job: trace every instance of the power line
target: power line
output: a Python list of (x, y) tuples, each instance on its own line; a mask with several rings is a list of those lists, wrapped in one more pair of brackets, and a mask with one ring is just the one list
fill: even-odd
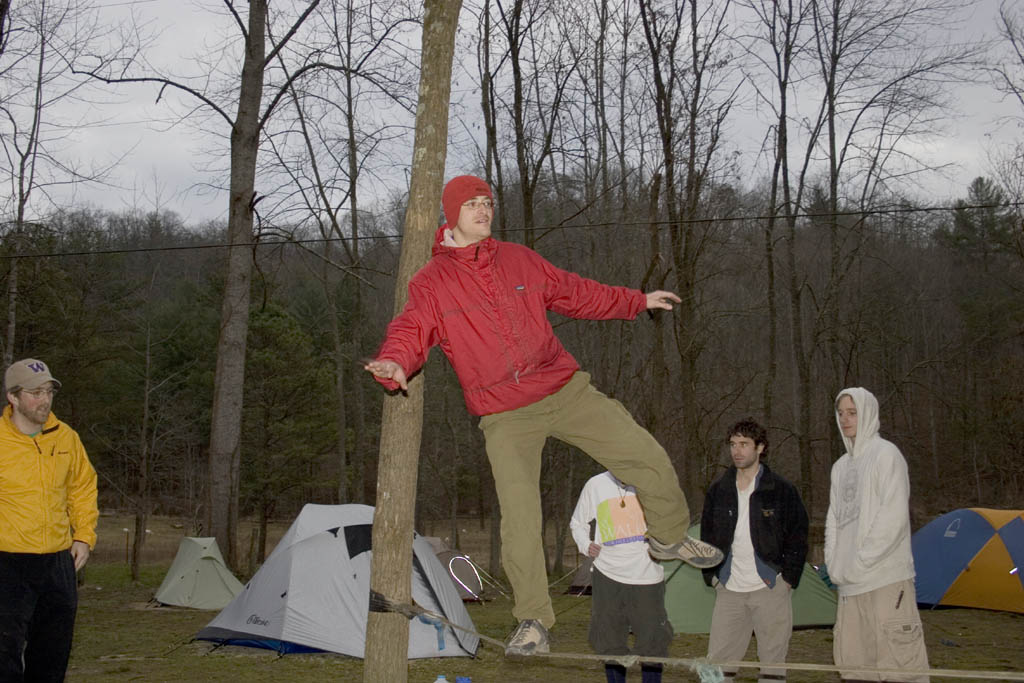
[(155, 2), (159, 2), (159, 0), (128, 0), (121, 2), (112, 2), (104, 4), (98, 4), (94, 5), (94, 8), (99, 9), (104, 9), (128, 6), (132, 6), (132, 7), (145, 4), (150, 4)]
[[(777, 221), (851, 217), (864, 218), (877, 215), (931, 213), (964, 210), (977, 210), (1019, 208), (1024, 206), (1024, 201), (996, 204), (920, 207), (899, 207), (852, 211), (812, 213), (799, 213), (789, 216), (782, 214), (745, 215), (741, 216), (695, 218), (672, 221), (667, 220), (622, 222), (618, 221), (564, 225), (559, 224), (535, 226), (533, 230), (537, 232), (549, 233), (553, 231), (568, 230), (615, 228), (647, 228), (655, 226), (661, 229), (675, 225), (685, 225), (767, 221), (773, 218)], [(236, 244), (222, 243), (152, 247), (106, 249), (0, 255), (0, 260), (53, 258), (87, 256), (117, 255), (215, 249), (273, 247), (292, 244), (301, 245), (355, 241), (401, 240), (402, 234), (387, 234), (383, 235), (365, 235), (357, 237), (325, 237), (297, 239), (258, 240)], [(510, 228), (505, 232), (516, 233), (526, 232), (527, 228)]]

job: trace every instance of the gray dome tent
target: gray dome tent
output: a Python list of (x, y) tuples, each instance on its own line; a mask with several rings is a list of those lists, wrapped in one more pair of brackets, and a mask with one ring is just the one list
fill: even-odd
[[(269, 648), (283, 653), (327, 651), (358, 657), (364, 657), (368, 608), (373, 508), (365, 505), (306, 505), (258, 572), (239, 595), (198, 634), (198, 638), (222, 643)], [(413, 560), (412, 594), (415, 604), (467, 629), (476, 630), (447, 573), (424, 538), (416, 535), (412, 542)], [(479, 644), (478, 637), (460, 629), (441, 627), (413, 618), (409, 631), (409, 658), (456, 656), (473, 656)]]

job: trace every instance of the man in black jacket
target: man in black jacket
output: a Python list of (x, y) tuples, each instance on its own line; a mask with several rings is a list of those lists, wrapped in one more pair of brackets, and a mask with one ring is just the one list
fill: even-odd
[[(717, 589), (707, 657), (712, 661), (737, 661), (744, 658), (752, 633), (756, 636), (759, 662), (779, 664), (785, 661), (792, 628), (791, 592), (799, 583), (808, 548), (808, 516), (796, 488), (761, 462), (769, 455), (766, 429), (750, 418), (732, 426), (727, 435), (733, 465), (711, 485), (705, 498), (701, 522), (701, 539), (723, 550), (726, 558), (717, 567), (703, 570), (705, 582)], [(785, 668), (764, 666), (760, 673), (759, 682), (785, 681)], [(736, 671), (723, 671), (726, 681), (732, 681)]]

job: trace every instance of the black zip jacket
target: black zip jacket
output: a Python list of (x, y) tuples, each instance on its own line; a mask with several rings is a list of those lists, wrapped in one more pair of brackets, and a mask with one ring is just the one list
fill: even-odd
[[(749, 508), (751, 537), (757, 559), (776, 573), (781, 573), (784, 580), (794, 589), (798, 586), (808, 551), (808, 515), (797, 490), (789, 481), (771, 471), (766, 464), (761, 463), (761, 470), (750, 498)], [(709, 487), (704, 502), (701, 520), (701, 539), (718, 547), (725, 553), (725, 561), (716, 567), (703, 570), (705, 583), (710, 586), (714, 577), (731, 561), (738, 506), (736, 483), (737, 468), (733, 465)]]

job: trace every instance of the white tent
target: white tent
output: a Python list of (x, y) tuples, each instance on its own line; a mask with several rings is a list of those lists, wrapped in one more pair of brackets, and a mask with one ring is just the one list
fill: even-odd
[(186, 537), (181, 540), (175, 559), (160, 586), (154, 595), (154, 600), (163, 604), (211, 610), (223, 609), (237, 595), (242, 591), (243, 587), (226, 566), (215, 538)]
[[(328, 506), (307, 504), (267, 560), (234, 601), (197, 634), (199, 639), (267, 648), (285, 652), (328, 651), (358, 657), (364, 657), (368, 608), (373, 507), (361, 505)], [(476, 630), (452, 582), (426, 540), (416, 534), (412, 544), (413, 560), (412, 596), (415, 604), (467, 629)], [(414, 619), (410, 623), (408, 657), (474, 656), (479, 643), (478, 637), (462, 630)]]

